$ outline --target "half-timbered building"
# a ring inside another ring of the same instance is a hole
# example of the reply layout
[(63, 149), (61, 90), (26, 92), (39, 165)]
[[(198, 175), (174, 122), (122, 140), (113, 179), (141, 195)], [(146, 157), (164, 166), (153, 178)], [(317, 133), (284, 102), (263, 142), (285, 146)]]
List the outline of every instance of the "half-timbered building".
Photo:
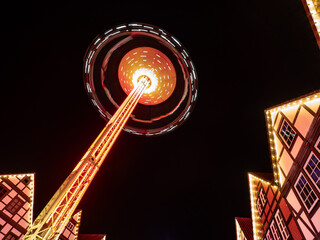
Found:
[(11, 175), (0, 175), (0, 239), (11, 240), (19, 239), (26, 233), (27, 229), (31, 223), (33, 218), (33, 210), (34, 174), (13, 174)]
[[(34, 184), (34, 173), (30, 174), (22, 174), (0, 175), (0, 240), (16, 240), (22, 238), (33, 221)], [(76, 210), (61, 234), (58, 240), (75, 240), (79, 239), (84, 240), (105, 240), (107, 235), (87, 234), (79, 234), (79, 230), (82, 210)]]
[[(272, 174), (260, 173), (248, 173), (251, 206), (252, 236), (254, 240), (264, 239), (269, 240), (283, 240), (292, 239), (296, 240), (309, 239), (320, 239), (320, 90), (312, 93), (268, 109), (265, 112), (271, 161), (273, 172)], [(237, 234), (237, 239), (242, 239), (240, 235), (243, 230), (236, 220)]]

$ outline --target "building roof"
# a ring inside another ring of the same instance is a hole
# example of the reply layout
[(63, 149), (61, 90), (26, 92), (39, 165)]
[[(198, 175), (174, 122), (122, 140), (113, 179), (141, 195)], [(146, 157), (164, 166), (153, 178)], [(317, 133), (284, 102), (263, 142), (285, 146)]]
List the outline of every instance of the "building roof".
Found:
[(285, 102), (281, 104), (271, 107), (265, 110), (265, 114), (266, 122), (268, 137), (269, 147), (271, 162), (273, 168), (274, 182), (276, 185), (280, 186), (280, 177), (279, 168), (277, 160), (277, 157), (279, 154), (276, 147), (275, 142), (276, 141), (275, 134), (273, 129), (275, 122), (276, 117), (279, 112), (285, 113), (291, 111), (291, 109), (299, 108), (300, 106), (305, 105), (313, 109), (318, 109), (320, 104), (320, 90), (318, 90), (302, 96)]
[(257, 195), (259, 182), (260, 182), (264, 185), (268, 185), (273, 187), (271, 188), (277, 189), (278, 187), (274, 185), (273, 177), (273, 173), (254, 173), (250, 172), (248, 173), (249, 181), (249, 189), (250, 195), (252, 223), (253, 239), (261, 239), (261, 233), (260, 229), (262, 228), (261, 223), (259, 219), (258, 210), (256, 206), (258, 194)]
[(247, 239), (248, 240), (253, 240), (253, 233), (252, 220), (251, 218), (247, 218), (237, 217), (235, 218), (241, 229)]
[(78, 236), (78, 240), (104, 240), (106, 239), (106, 235), (102, 234), (79, 234)]
[(257, 178), (261, 179), (271, 184), (273, 183), (274, 178), (272, 173), (268, 173), (256, 172), (251, 172), (247, 173), (250, 174)]
[(302, 0), (303, 5), (307, 14), (308, 19), (315, 36), (320, 49), (320, 0)]
[(320, 98), (320, 89), (309, 93), (307, 93), (303, 95), (281, 103), (274, 106), (270, 107), (265, 110), (265, 112), (271, 111), (272, 112), (279, 110), (284, 109), (288, 107), (295, 105), (293, 104), (304, 103), (310, 101), (312, 101)]

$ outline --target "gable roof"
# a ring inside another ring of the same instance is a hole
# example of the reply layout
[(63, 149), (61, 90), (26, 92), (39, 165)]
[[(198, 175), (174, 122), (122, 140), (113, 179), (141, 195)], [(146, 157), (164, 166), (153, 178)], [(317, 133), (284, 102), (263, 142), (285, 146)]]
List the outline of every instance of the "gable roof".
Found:
[(276, 185), (280, 186), (279, 166), (277, 161), (277, 157), (280, 153), (276, 146), (276, 140), (274, 127), (276, 123), (276, 117), (279, 112), (285, 113), (293, 109), (298, 108), (304, 104), (308, 106), (309, 108), (313, 108), (315, 112), (318, 111), (320, 104), (320, 90), (318, 90), (302, 96), (285, 102), (265, 110), (265, 115), (268, 138), (270, 157), (273, 170), (273, 174), (274, 182)]
[(258, 172), (248, 172), (248, 174), (250, 174), (254, 176), (256, 178), (263, 181), (267, 182), (268, 184), (272, 184), (274, 179), (273, 176), (273, 174), (272, 173)]
[(267, 185), (272, 186), (276, 189), (278, 187), (273, 185), (273, 181), (267, 181), (273, 179), (272, 177), (272, 173), (248, 173), (249, 183), (250, 202), (251, 208), (252, 223), (253, 235), (253, 239), (256, 240), (260, 239), (262, 233), (261, 228), (262, 228), (261, 224), (260, 219), (256, 205), (257, 199), (258, 193), (257, 195), (258, 190), (258, 186), (259, 182), (260, 182)]
[(100, 234), (79, 234), (78, 236), (78, 240), (104, 240), (106, 239), (106, 235)]
[(309, 22), (316, 38), (319, 47), (320, 49), (320, 0), (302, 0), (303, 5), (305, 9)]
[[(236, 217), (235, 220), (236, 220), (236, 224), (238, 224), (243, 233), (247, 239), (248, 240), (253, 240), (253, 233), (252, 224), (252, 220), (253, 219), (249, 218)], [(239, 234), (237, 231), (237, 235), (239, 236)], [(239, 229), (236, 230), (239, 231)]]

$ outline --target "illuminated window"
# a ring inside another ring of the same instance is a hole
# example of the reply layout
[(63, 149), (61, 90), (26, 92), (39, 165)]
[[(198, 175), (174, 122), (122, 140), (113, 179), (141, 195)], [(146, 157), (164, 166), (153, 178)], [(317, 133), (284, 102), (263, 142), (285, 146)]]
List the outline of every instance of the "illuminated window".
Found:
[(282, 239), (287, 240), (290, 236), (289, 232), (287, 228), (284, 220), (281, 214), (279, 209), (278, 209), (275, 215), (275, 219), (281, 235), (282, 237)]
[(266, 234), (266, 238), (264, 239), (269, 240), (273, 240), (270, 230), (268, 230), (268, 232)]
[(256, 204), (259, 215), (260, 217), (261, 215), (263, 210), (260, 199), (258, 199)]
[(294, 130), (292, 128), (285, 119), (283, 121), (282, 125), (280, 129), (280, 134), (282, 138), (290, 149), (290, 145), (291, 146), (296, 134)]
[(311, 153), (306, 163), (305, 167), (304, 167), (306, 171), (316, 186), (320, 189), (320, 162), (318, 158), (312, 153)]
[(259, 194), (256, 205), (260, 216), (261, 216), (263, 209), (266, 203), (266, 199), (264, 191), (262, 187), (261, 186), (259, 193)]
[(19, 238), (14, 234), (12, 233), (8, 233), (4, 239), (2, 240), (15, 240)]
[(27, 176), (23, 178), (22, 181), (24, 184), (28, 185), (29, 181), (30, 183), (30, 178), (31, 177)]
[(265, 205), (266, 201), (266, 199), (264, 191), (262, 187), (261, 188), (259, 193), (259, 197), (263, 206)]
[(281, 239), (278, 228), (277, 227), (274, 221), (272, 221), (270, 225), (270, 229), (274, 240), (281, 240)]
[(306, 179), (301, 173), (295, 185), (295, 187), (298, 192), (301, 199), (308, 211), (309, 212), (310, 212), (313, 206), (317, 203), (318, 199), (318, 198), (312, 189), (310, 185)]
[(25, 203), (18, 197), (16, 197), (10, 201), (6, 207), (6, 211), (7, 209), (11, 214), (15, 215), (23, 205)]
[(315, 145), (315, 147), (320, 153), (320, 135)]
[(70, 229), (68, 230), (72, 231), (75, 225), (71, 222), (69, 222), (66, 227), (68, 228), (66, 229)]
[(2, 198), (7, 194), (8, 190), (2, 186), (0, 184), (0, 200)]

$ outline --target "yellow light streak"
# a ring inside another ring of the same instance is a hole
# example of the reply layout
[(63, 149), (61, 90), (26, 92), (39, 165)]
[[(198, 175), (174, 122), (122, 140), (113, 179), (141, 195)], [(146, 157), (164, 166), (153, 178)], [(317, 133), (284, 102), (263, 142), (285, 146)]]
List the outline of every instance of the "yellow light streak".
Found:
[(23, 239), (25, 240), (50, 239), (58, 237), (63, 229), (65, 227), (85, 192), (111, 148), (117, 137), (120, 133), (124, 125), (127, 121), (149, 83), (150, 79), (143, 76), (139, 82), (131, 92), (123, 103), (101, 132), (77, 165), (49, 202), (29, 229)]

